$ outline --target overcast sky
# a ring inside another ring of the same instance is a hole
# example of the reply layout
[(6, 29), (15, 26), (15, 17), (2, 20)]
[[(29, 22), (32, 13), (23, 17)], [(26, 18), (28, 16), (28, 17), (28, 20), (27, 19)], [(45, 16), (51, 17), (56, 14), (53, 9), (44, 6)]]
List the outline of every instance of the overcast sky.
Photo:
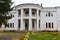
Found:
[(60, 0), (12, 0), (14, 3), (15, 1), (14, 5), (18, 5), (24, 3), (33, 3), (38, 4), (42, 3), (44, 7), (51, 7), (60, 6)]

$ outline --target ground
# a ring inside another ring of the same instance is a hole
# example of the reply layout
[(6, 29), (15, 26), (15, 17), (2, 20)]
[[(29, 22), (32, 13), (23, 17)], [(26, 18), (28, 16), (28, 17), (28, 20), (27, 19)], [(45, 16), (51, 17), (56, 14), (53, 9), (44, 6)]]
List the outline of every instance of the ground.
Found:
[[(0, 40), (21, 40), (21, 37), (23, 39), (26, 34), (29, 34), (29, 37), (28, 40), (60, 40), (60, 32), (0, 32)], [(24, 33), (25, 35), (23, 35)], [(30, 33), (30, 34), (29, 33)]]
[(40, 32), (36, 33), (30, 34), (30, 36), (29, 40), (60, 40), (60, 32)]
[(21, 35), (22, 37), (23, 32), (0, 32), (0, 40), (19, 40), (20, 38)]

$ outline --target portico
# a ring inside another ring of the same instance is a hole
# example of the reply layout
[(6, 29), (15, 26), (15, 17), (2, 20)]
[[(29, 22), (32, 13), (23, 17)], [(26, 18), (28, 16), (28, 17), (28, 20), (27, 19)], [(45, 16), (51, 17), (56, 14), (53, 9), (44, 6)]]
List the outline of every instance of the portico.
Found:
[[(29, 30), (30, 31), (35, 30), (39, 30), (39, 24), (40, 26), (39, 22), (40, 18), (39, 20), (39, 10), (38, 9), (28, 8), (22, 8), (24, 9), (20, 9), (21, 13), (20, 17), (21, 15), (20, 20), (22, 21), (18, 24), (20, 24), (20, 30)], [(19, 20), (19, 19), (18, 18), (18, 20)]]

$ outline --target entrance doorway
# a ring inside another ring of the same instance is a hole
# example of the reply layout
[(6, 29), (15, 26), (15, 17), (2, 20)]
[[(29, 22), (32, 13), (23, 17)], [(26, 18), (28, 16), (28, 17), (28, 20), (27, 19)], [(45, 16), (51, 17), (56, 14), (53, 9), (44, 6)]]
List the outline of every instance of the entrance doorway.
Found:
[(18, 31), (20, 29), (21, 21), (22, 20), (18, 19)]
[(35, 30), (36, 30), (37, 24), (37, 20), (36, 19), (32, 19), (32, 29)]
[(25, 30), (28, 30), (29, 24), (29, 20), (27, 19), (25, 19)]

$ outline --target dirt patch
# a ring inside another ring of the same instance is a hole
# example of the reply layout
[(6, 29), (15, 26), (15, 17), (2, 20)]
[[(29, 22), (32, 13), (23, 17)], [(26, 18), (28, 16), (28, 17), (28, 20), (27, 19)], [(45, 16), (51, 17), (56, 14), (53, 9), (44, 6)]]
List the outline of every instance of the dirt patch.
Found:
[(10, 35), (0, 35), (0, 40), (12, 40), (12, 36)]

